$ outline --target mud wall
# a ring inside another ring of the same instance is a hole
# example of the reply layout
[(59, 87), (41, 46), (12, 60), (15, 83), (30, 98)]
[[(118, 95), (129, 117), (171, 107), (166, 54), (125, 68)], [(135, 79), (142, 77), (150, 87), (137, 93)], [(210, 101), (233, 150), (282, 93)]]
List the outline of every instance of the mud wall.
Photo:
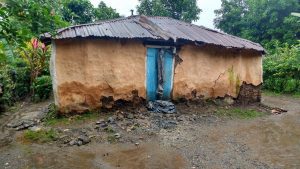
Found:
[(223, 97), (227, 95), (237, 98), (242, 83), (251, 84), (255, 86), (262, 84), (262, 57), (260, 53), (253, 51), (246, 51), (242, 50), (240, 51), (232, 49), (227, 49), (208, 45), (206, 46), (199, 47), (192, 45), (187, 45), (182, 47), (179, 53), (179, 57), (182, 59), (182, 62), (176, 66), (174, 76), (173, 99), (177, 99), (182, 98), (191, 99), (195, 97), (201, 97), (210, 98)]
[(141, 42), (136, 41), (114, 40), (94, 40), (96, 39), (77, 40), (71, 39), (73, 40), (57, 40), (53, 43), (55, 47), (55, 53), (52, 53), (51, 64), (51, 73), (53, 78), (54, 88), (54, 93), (56, 104), (59, 108), (61, 112), (72, 112), (70, 111), (83, 112), (90, 108), (97, 108), (102, 106), (101, 97), (104, 96), (111, 98), (115, 100), (121, 99), (126, 100), (131, 100), (133, 96), (137, 94), (141, 97), (145, 98), (145, 69), (146, 49)]

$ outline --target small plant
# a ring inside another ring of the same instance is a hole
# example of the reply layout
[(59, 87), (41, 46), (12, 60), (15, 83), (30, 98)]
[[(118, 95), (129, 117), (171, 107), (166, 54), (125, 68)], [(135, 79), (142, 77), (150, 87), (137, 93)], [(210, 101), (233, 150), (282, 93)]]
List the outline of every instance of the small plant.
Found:
[(107, 136), (107, 141), (110, 143), (116, 143), (117, 141), (116, 137), (113, 135), (111, 134)]
[(58, 135), (56, 131), (52, 129), (48, 130), (46, 130), (34, 131), (28, 130), (24, 132), (24, 138), (32, 142), (43, 143), (49, 142), (51, 141), (55, 141), (58, 137)]
[(51, 77), (49, 76), (41, 76), (36, 78), (32, 85), (33, 91), (35, 91), (33, 99), (35, 101), (39, 101), (47, 99), (50, 97), (52, 90), (52, 84)]
[(103, 130), (108, 133), (115, 133), (115, 130), (110, 126), (107, 127)]

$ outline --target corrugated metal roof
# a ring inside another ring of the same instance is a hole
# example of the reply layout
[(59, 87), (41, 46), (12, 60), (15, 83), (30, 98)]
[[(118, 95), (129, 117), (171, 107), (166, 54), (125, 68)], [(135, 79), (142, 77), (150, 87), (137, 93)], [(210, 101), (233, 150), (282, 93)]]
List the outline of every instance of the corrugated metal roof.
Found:
[(227, 34), (203, 27), (177, 20), (172, 18), (164, 17), (131, 16), (131, 17), (115, 19), (96, 23), (77, 25), (61, 29), (57, 31), (57, 35), (55, 37), (51, 37), (50, 34), (46, 34), (42, 35), (42, 39), (61, 39), (81, 37), (100, 37), (123, 38), (143, 38), (161, 40), (165, 40), (170, 39), (176, 42), (179, 40), (186, 40), (190, 41), (210, 44), (223, 46), (229, 48), (240, 48), (258, 50), (256, 51), (264, 52), (264, 48), (260, 45), (251, 41)]

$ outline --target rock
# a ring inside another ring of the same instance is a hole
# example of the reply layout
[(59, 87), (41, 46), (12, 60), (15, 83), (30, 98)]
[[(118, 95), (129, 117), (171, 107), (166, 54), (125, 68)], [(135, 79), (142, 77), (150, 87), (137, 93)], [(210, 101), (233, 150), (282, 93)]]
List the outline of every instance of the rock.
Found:
[(72, 145), (77, 145), (77, 139), (73, 139), (75, 140), (71, 140), (69, 143), (69, 145), (74, 146)]
[(83, 145), (83, 142), (79, 140), (77, 142), (77, 146), (79, 146)]
[(63, 132), (69, 132), (71, 130), (69, 129), (64, 129)]
[(115, 133), (114, 135), (116, 139), (122, 138), (121, 137), (120, 133)]
[(115, 122), (115, 118), (116, 117), (112, 116), (108, 118), (107, 122), (110, 123), (114, 123)]
[(88, 137), (84, 135), (80, 135), (78, 138), (78, 143), (80, 140), (83, 145), (85, 144), (89, 144), (87, 143), (91, 142), (91, 139)]
[(231, 97), (225, 97), (224, 100), (225, 104), (229, 105), (233, 105), (235, 102), (233, 98)]
[(18, 131), (20, 130), (27, 129), (27, 128), (35, 126), (35, 125), (38, 123), (32, 120), (22, 119), (20, 120), (19, 120), (9, 124), (7, 124), (7, 127), (14, 128)]
[(134, 115), (130, 113), (127, 115), (128, 120), (129, 119), (134, 119)]
[(105, 128), (109, 126), (105, 123), (103, 123), (99, 125), (101, 128)]
[[(73, 140), (72, 139), (71, 137), (67, 135), (64, 135), (60, 137), (59, 140), (60, 143), (65, 144), (69, 143)], [(73, 143), (73, 145), (74, 145), (74, 144)]]
[(161, 121), (160, 121), (159, 125), (161, 128), (168, 129), (176, 127), (177, 123), (176, 121), (170, 120), (163, 120)]
[(185, 120), (186, 119), (182, 116), (178, 116), (180, 117), (177, 117), (177, 121), (180, 122)]
[(41, 131), (42, 128), (37, 126), (32, 126), (34, 127), (29, 127), (28, 129), (35, 132)]
[(148, 102), (147, 108), (151, 111), (157, 113), (162, 113), (169, 114), (167, 113), (173, 114), (171, 113), (176, 113), (176, 109), (174, 104), (171, 102), (170, 101), (156, 100), (157, 101), (152, 101)]
[(105, 123), (105, 120), (101, 119), (96, 122), (97, 125)]
[(124, 115), (122, 114), (118, 114), (117, 116), (117, 120), (121, 121), (124, 120)]

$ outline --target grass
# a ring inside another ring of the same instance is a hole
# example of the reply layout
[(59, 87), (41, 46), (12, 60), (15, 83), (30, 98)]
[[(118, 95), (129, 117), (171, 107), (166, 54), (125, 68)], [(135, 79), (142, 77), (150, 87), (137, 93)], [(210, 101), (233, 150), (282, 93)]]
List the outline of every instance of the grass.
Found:
[(267, 96), (285, 96), (283, 95), (288, 96), (290, 96), (294, 98), (300, 98), (300, 93), (296, 93), (290, 94), (280, 93), (267, 90), (263, 90), (262, 93)]
[(99, 114), (92, 112), (88, 112), (80, 115), (77, 115), (69, 117), (56, 117), (48, 118), (45, 120), (45, 124), (49, 126), (62, 125), (67, 125), (77, 123), (82, 123), (86, 121), (98, 119), (99, 118)]
[(56, 110), (55, 105), (51, 105), (47, 116), (45, 119), (45, 125), (49, 126), (62, 125), (67, 125), (77, 123), (81, 123), (90, 120), (94, 120), (98, 118), (99, 118), (99, 114), (95, 112), (89, 112), (79, 115), (75, 115), (70, 117), (60, 116), (58, 115)]
[(50, 130), (46, 130), (34, 131), (28, 130), (24, 132), (24, 139), (32, 142), (42, 143), (51, 142), (49, 141), (54, 141), (58, 138), (58, 134), (55, 130), (51, 129)]
[(265, 113), (250, 109), (235, 108), (223, 109), (224, 108), (216, 110), (216, 113), (218, 116), (234, 118), (241, 119), (253, 119), (259, 117), (261, 117), (265, 115)]

